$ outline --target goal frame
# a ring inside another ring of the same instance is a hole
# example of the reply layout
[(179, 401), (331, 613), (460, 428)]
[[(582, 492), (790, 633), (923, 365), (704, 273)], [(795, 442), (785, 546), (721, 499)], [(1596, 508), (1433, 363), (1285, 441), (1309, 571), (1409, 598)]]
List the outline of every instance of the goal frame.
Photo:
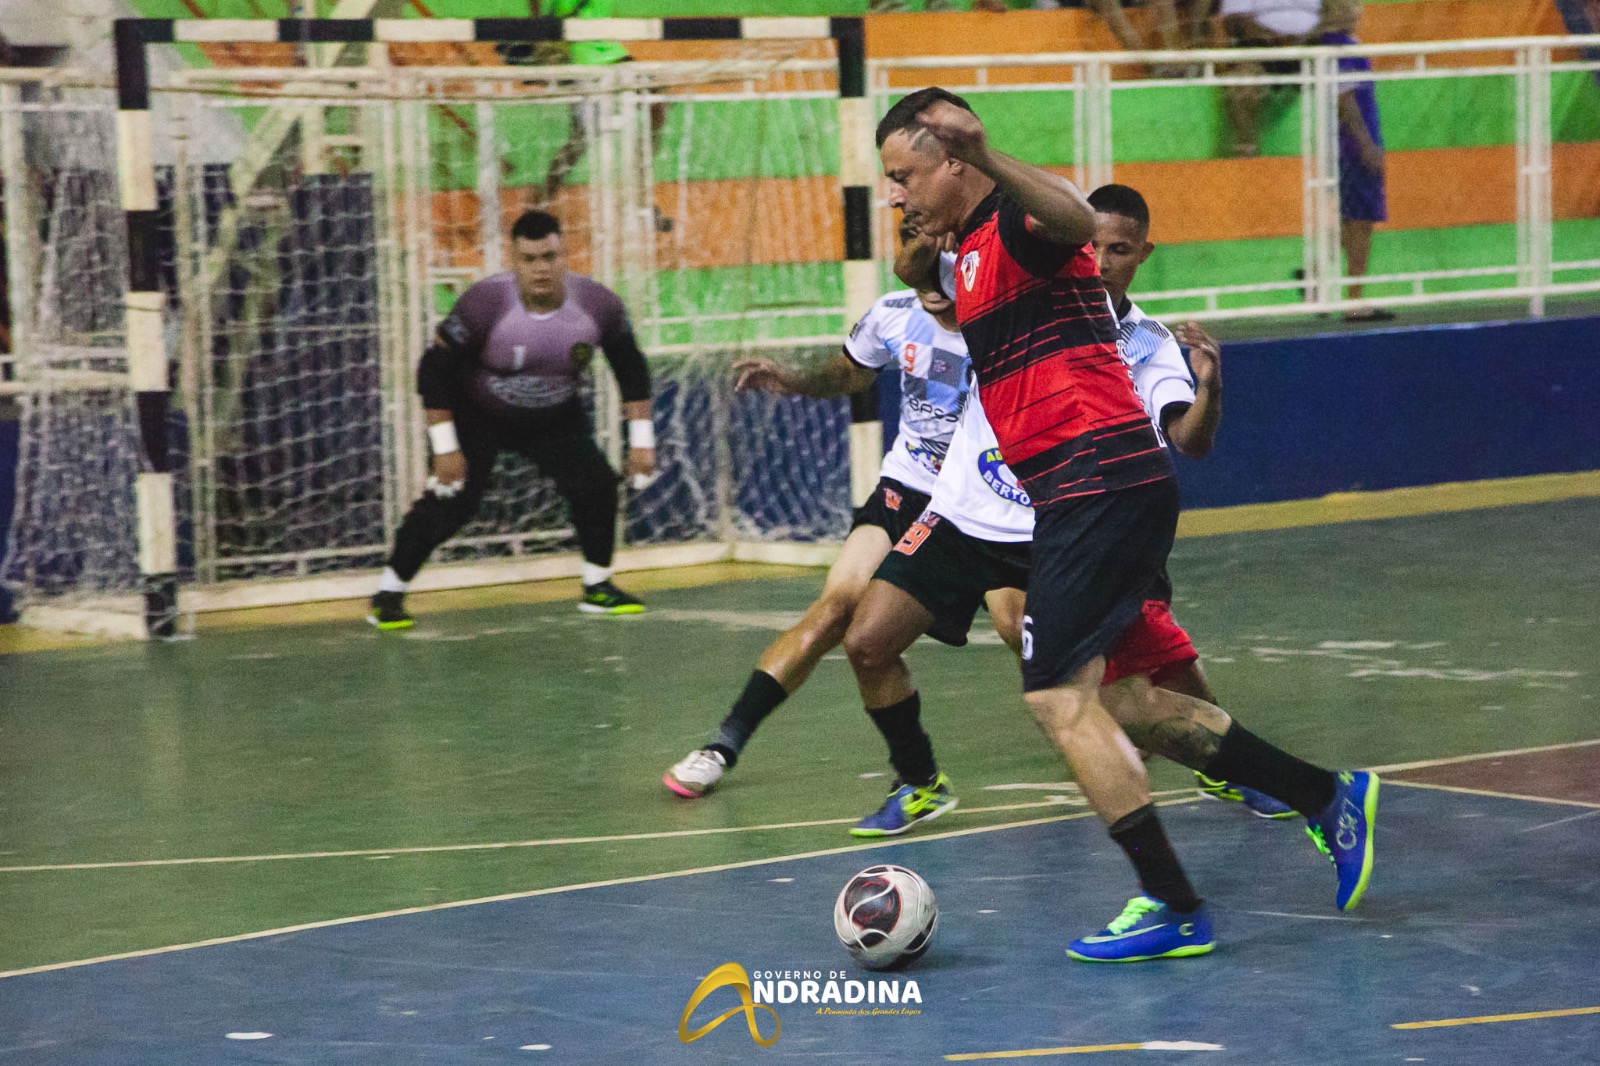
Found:
[[(159, 638), (177, 637), (180, 629), (176, 480), (164, 428), (173, 395), (169, 367), (178, 354), (169, 350), (164, 328), (165, 296), (161, 289), (155, 132), (151, 111), (150, 54), (152, 47), (179, 44), (284, 44), (313, 45), (695, 41), (832, 40), (835, 46), (839, 148), (839, 187), (844, 225), (841, 261), (847, 324), (866, 312), (878, 294), (879, 272), (874, 256), (874, 191), (877, 169), (865, 52), (865, 20), (860, 17), (569, 19), (543, 17), (460, 19), (118, 19), (114, 29), (118, 183), (128, 242), (128, 290), (124, 300), (129, 387), (135, 397), (141, 461), (135, 491), (144, 635)], [(882, 453), (881, 427), (871, 404), (854, 403), (851, 410), (850, 455), (852, 498), (859, 501), (871, 491)], [(827, 549), (808, 545), (797, 553), (722, 544), (641, 549), (662, 555), (660, 566), (729, 558), (772, 558), (811, 563), (826, 561)], [(200, 606), (246, 606), (343, 597), (352, 594), (351, 577), (330, 575), (291, 595), (286, 589), (247, 590), (222, 604), (213, 589), (199, 594)], [(530, 560), (492, 574), (470, 573), (455, 585), (559, 576), (564, 570), (557, 560)]]

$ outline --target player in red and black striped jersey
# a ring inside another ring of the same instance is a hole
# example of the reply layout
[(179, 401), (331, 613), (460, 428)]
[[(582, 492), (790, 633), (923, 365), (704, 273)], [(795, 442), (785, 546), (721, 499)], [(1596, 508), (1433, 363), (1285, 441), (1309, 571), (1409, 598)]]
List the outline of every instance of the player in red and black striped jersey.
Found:
[[(1144, 892), (1099, 934), (1074, 941), (1068, 953), (1087, 961), (1120, 961), (1203, 954), (1213, 947), (1209, 920), (1156, 817), (1143, 764), (1104, 701), (1116, 701), (1122, 719), (1191, 719), (1217, 710), (1192, 696), (1156, 689), (1140, 677), (1102, 688), (1107, 653), (1134, 619), (1162, 574), (1175, 532), (1178, 504), (1172, 469), (1116, 349), (1116, 324), (1092, 249), (1096, 212), (1072, 182), (990, 148), (982, 122), (964, 100), (940, 89), (923, 89), (898, 102), (881, 120), (876, 134), (891, 207), (899, 208), (931, 236), (949, 235), (956, 248), (954, 296), (980, 394), (1005, 460), (1034, 503), (1036, 521), (1023, 631), (1023, 676), (1026, 701), (1042, 728), (1067, 758), (1084, 793), (1136, 868)], [(1333, 775), (1276, 749), (1234, 723), (1220, 742), (1213, 773), (1279, 797), (1304, 814), (1331, 849), (1339, 877), (1338, 905), (1345, 910), (1357, 904), (1370, 878), (1377, 781), (1367, 773)], [(889, 741), (919, 735), (916, 693), (900, 705), (873, 713)]]

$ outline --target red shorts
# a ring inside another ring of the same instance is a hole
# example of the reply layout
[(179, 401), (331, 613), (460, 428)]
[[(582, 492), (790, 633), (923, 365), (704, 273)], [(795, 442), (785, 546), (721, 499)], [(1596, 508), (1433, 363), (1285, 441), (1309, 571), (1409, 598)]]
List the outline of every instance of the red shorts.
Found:
[(1148, 599), (1143, 605), (1141, 613), (1123, 632), (1107, 658), (1107, 667), (1102, 684), (1110, 684), (1123, 678), (1148, 674), (1152, 683), (1158, 685), (1199, 657), (1188, 635), (1173, 617), (1168, 603)]

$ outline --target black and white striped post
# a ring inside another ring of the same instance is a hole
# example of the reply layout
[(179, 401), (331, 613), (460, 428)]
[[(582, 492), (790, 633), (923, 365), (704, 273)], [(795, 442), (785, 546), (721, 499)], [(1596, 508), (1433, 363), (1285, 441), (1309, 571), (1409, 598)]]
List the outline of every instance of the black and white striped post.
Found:
[(163, 297), (159, 278), (158, 219), (147, 45), (173, 41), (174, 26), (170, 20), (123, 19), (116, 22), (114, 39), (118, 97), (117, 137), (120, 202), (125, 213), (128, 254), (128, 291), (125, 298), (125, 327), (130, 383), (136, 399), (142, 459), (135, 486), (139, 546), (138, 561), (142, 580), (146, 629), (150, 637), (171, 637), (177, 634), (177, 547), (174, 493), (166, 426), (170, 397), (168, 359), (163, 334)]
[[(146, 622), (150, 636), (174, 636), (177, 624), (177, 545), (173, 485), (165, 426), (170, 397), (168, 362), (162, 331), (163, 295), (159, 286), (156, 189), (147, 48), (154, 43), (284, 43), (307, 44), (636, 41), (834, 40), (838, 66), (840, 174), (844, 226), (843, 275), (847, 328), (869, 309), (877, 294), (877, 272), (873, 257), (874, 120), (867, 95), (864, 18), (790, 17), (750, 18), (684, 17), (680, 18), (566, 20), (555, 18), (411, 19), (120, 19), (114, 28), (118, 96), (118, 160), (122, 205), (127, 219), (130, 286), (125, 306), (130, 375), (137, 398), (144, 465), (137, 482), (140, 567), (145, 589)], [(874, 401), (853, 404), (851, 438), (852, 493), (859, 502), (872, 490), (881, 458), (881, 430)]]

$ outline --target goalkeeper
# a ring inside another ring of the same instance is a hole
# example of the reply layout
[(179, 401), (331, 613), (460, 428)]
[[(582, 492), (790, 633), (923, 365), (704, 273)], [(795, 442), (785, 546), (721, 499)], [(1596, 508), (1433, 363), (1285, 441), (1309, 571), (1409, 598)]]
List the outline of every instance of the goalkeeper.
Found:
[(558, 220), (546, 212), (529, 210), (516, 221), (511, 234), (512, 270), (480, 281), (463, 293), (419, 362), (418, 379), (433, 457), (427, 493), (414, 504), (397, 532), (393, 552), (371, 604), (370, 623), (383, 630), (409, 627), (413, 620), (403, 605), (406, 588), (431, 553), (472, 519), (491, 483), (494, 464), (501, 451), (515, 451), (534, 463), (568, 503), (583, 558), (581, 611), (599, 614), (639, 614), (644, 605), (611, 583), (617, 509), (617, 475), (595, 443), (578, 390), (598, 345), (617, 380), (628, 425), (628, 471), (637, 488), (647, 484), (655, 469), (650, 376), (619, 297), (589, 277), (568, 272)]

